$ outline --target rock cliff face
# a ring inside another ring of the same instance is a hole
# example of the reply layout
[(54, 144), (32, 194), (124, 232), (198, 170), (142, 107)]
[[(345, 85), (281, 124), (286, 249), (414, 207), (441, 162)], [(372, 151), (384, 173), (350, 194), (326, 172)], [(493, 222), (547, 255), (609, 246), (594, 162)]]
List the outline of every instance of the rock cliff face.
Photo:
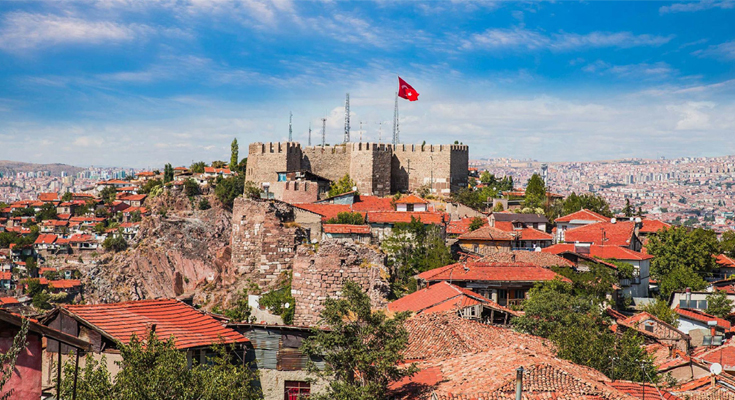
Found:
[(188, 198), (178, 194), (164, 193), (146, 204), (153, 212), (153, 216), (143, 219), (135, 242), (125, 252), (104, 255), (86, 272), (85, 287), (85, 301), (92, 303), (122, 301), (162, 297), (193, 296), (195, 303), (213, 305), (229, 298), (228, 288), (234, 283), (232, 279), (221, 279), (231, 273), (230, 253), (231, 213), (218, 205), (215, 199), (209, 199), (214, 207), (205, 211), (193, 209)]

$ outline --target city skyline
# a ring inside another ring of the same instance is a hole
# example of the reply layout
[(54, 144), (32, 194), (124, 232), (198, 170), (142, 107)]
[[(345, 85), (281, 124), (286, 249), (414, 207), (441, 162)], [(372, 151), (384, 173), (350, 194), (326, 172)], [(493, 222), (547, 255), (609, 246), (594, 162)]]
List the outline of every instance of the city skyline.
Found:
[(226, 159), (232, 138), (237, 138), (243, 151), (248, 142), (287, 140), (290, 111), (294, 113), (294, 139), (306, 144), (309, 123), (318, 136), (322, 117), (327, 118), (327, 143), (342, 142), (345, 93), (350, 92), (352, 136), (356, 141), (363, 120), (363, 139), (376, 142), (381, 121), (383, 142), (390, 142), (397, 74), (422, 93), (419, 102), (400, 101), (401, 138), (404, 143), (451, 143), (456, 140), (470, 145), (470, 159), (505, 157), (553, 162), (638, 158), (721, 156), (735, 154), (735, 145), (729, 139), (735, 128), (735, 30), (730, 22), (735, 14), (734, 2), (525, 3), (503, 2), (450, 3), (194, 1), (127, 2), (123, 1), (17, 2), (0, 4), (0, 142), (0, 159), (141, 168), (166, 163), (186, 166), (192, 161)]

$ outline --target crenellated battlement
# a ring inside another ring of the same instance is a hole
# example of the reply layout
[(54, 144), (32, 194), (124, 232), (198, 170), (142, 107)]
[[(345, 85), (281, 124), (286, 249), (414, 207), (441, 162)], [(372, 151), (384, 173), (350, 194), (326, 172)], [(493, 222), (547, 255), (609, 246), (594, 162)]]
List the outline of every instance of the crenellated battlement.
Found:
[(294, 153), (299, 151), (301, 147), (300, 143), (296, 142), (256, 142), (249, 145), (249, 154), (253, 154), (280, 153)]
[(433, 153), (452, 152), (458, 151), (459, 152), (469, 152), (469, 145), (450, 144), (452, 145), (444, 144), (437, 145), (431, 144), (427, 144), (423, 145), (419, 144), (399, 144), (395, 147), (394, 152), (412, 153), (423, 152)]

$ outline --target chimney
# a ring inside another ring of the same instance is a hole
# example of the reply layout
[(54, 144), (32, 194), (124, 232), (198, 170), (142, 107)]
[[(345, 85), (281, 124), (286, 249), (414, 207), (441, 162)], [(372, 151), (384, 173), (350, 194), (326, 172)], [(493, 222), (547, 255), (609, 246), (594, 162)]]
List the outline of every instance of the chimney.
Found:
[(514, 263), (516, 262), (516, 255), (515, 253), (511, 253), (511, 262)]
[(710, 328), (710, 332), (712, 339), (712, 345), (714, 348), (714, 338), (716, 335), (716, 333), (717, 321), (708, 321), (708, 323), (707, 323)]
[(522, 366), (516, 369), (516, 394), (515, 399), (518, 400), (522, 400), (523, 384), (523, 375), (524, 369)]
[(691, 308), (691, 288), (687, 287), (685, 291), (686, 295), (686, 308)]

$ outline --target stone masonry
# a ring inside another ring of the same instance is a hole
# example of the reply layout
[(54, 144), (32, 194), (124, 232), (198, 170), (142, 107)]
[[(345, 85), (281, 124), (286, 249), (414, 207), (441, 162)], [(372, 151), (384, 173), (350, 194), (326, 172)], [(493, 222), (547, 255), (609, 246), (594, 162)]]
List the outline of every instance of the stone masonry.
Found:
[(316, 252), (310, 246), (302, 246), (298, 249), (293, 265), (292, 295), (296, 304), (294, 324), (302, 326), (311, 326), (319, 324), (319, 315), (323, 308), (324, 301), (329, 297), (337, 298), (341, 296), (341, 292), (344, 281), (349, 279), (359, 284), (370, 297), (372, 308), (385, 308), (389, 287), (386, 278), (385, 255), (373, 248), (364, 245), (327, 240), (322, 242)]
[(332, 146), (301, 146), (298, 142), (266, 143), (250, 143), (246, 179), (260, 185), (266, 182), (272, 184), (278, 181), (278, 172), (300, 170), (307, 170), (315, 174), (334, 181), (349, 173), (351, 178), (356, 182), (358, 189), (362, 194), (383, 196), (398, 192), (413, 191), (423, 185), (431, 186), (434, 193), (447, 195), (468, 185), (468, 145), (413, 145), (399, 144), (395, 148), (390, 144), (362, 143), (349, 143)]
[(285, 203), (269, 200), (251, 200), (240, 196), (234, 202), (233, 211), (231, 243), (232, 255), (232, 263), (238, 274), (247, 276), (262, 288), (267, 288), (275, 284), (282, 272), (286, 271), (291, 269), (297, 246), (302, 243), (306, 236), (303, 230), (293, 224), (294, 216), (293, 207)]

